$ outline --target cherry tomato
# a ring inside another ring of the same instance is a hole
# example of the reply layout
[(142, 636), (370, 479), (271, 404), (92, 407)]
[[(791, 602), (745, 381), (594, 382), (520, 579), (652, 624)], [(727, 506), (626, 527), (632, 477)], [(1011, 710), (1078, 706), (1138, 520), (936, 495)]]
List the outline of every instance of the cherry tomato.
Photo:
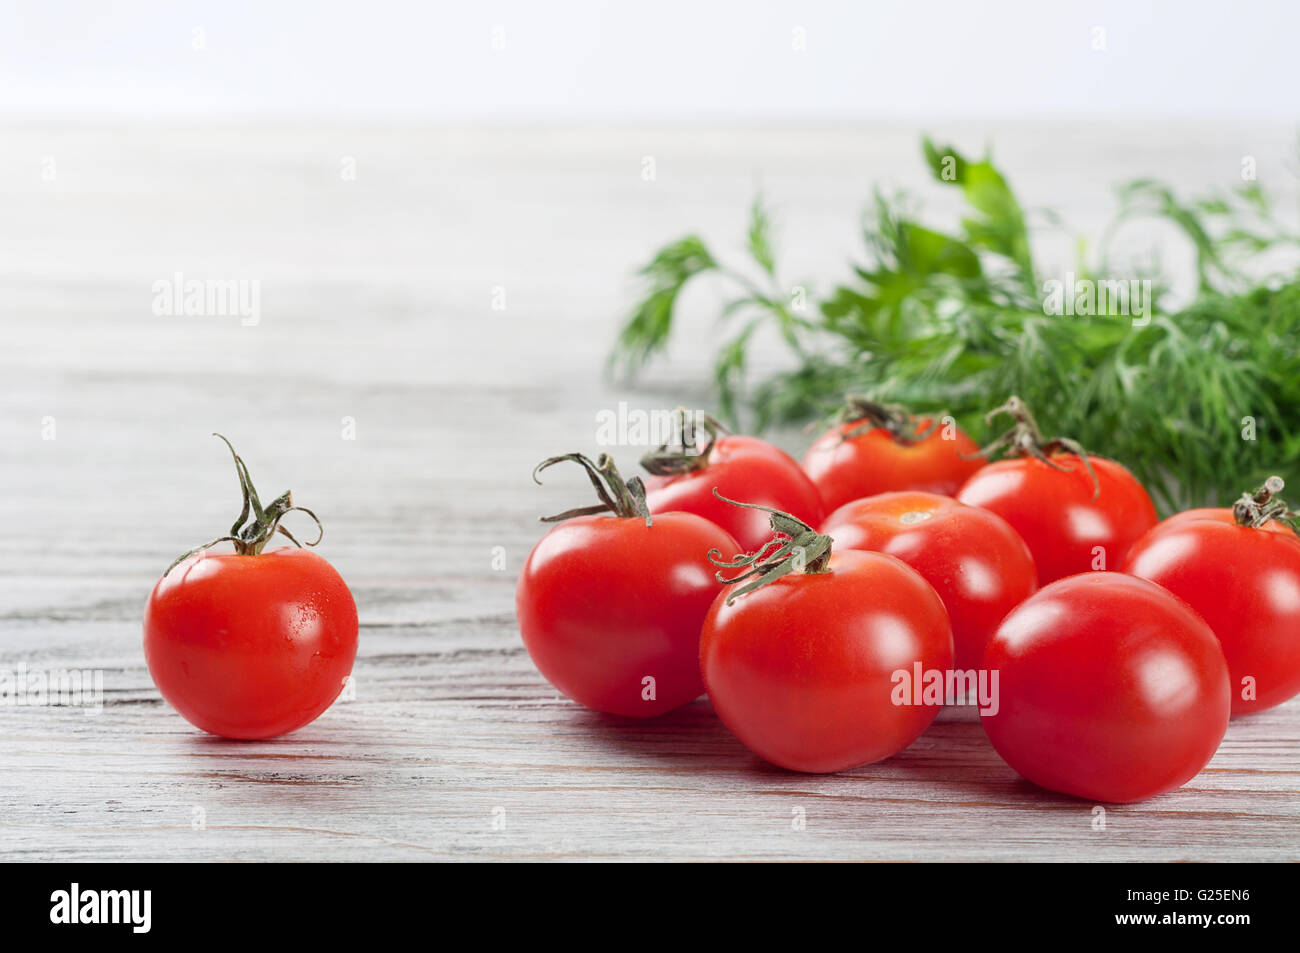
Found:
[[(917, 666), (924, 673), (949, 671), (953, 657), (951, 628), (942, 602), (929, 584), (900, 560), (877, 553), (854, 551), (818, 554), (819, 541), (831, 542), (803, 526), (804, 533), (789, 533), (784, 547), (747, 572), (757, 577), (736, 596), (726, 592), (716, 599), (701, 630), (700, 663), (711, 702), (719, 717), (739, 740), (759, 756), (785, 769), (816, 773), (833, 772), (884, 759), (910, 745), (934, 719), (943, 701), (916, 705), (905, 692), (903, 703), (895, 704), (900, 672), (910, 679)], [(808, 553), (804, 572), (790, 571), (747, 592), (757, 578), (804, 552)]]
[(675, 511), (694, 513), (715, 523), (725, 530), (747, 551), (755, 550), (771, 537), (767, 516), (760, 511), (730, 505), (714, 496), (714, 489), (727, 498), (761, 504), (790, 513), (815, 526), (824, 516), (823, 504), (816, 488), (792, 457), (772, 444), (754, 437), (729, 435), (717, 437), (708, 450), (698, 455), (692, 468), (679, 473), (651, 475), (646, 480), (648, 504), (652, 513)]
[(144, 624), (144, 649), (149, 671), (162, 696), (193, 725), (212, 734), (239, 739), (263, 739), (285, 734), (311, 723), (338, 698), (352, 669), (357, 650), (358, 618), (355, 603), (345, 582), (324, 558), (303, 549), (281, 548), (251, 555), (205, 551), (185, 559), (158, 582), (148, 600)]
[(849, 503), (836, 510), (822, 523), (821, 532), (834, 538), (836, 550), (873, 550), (895, 556), (916, 570), (936, 591), (946, 607), (952, 626), (957, 670), (971, 670), (979, 667), (986, 643), (1005, 615), (1037, 589), (1037, 571), (1027, 546), (1012, 527), (994, 513), (932, 493), (907, 491), (886, 493)]
[(980, 719), (994, 747), (1012, 768), (1038, 786), (1095, 801), (1123, 803), (1151, 797), (1185, 784), (1209, 762), (1225, 733), (1230, 711), (1228, 672), (1222, 651), (1206, 623), (1187, 606), (1153, 583), (1116, 572), (1093, 572), (1062, 579), (1043, 588), (1008, 615), (990, 641), (982, 664), (997, 675), (996, 705)]
[(1091, 454), (1087, 458), (1097, 478), (1096, 490), (1081, 457), (1075, 454), (1059, 453), (1051, 456), (1052, 465), (1030, 456), (989, 463), (968, 480), (956, 497), (965, 504), (982, 507), (999, 515), (1016, 530), (1028, 546), (1037, 565), (1039, 586), (1076, 573), (1120, 567), (1131, 545), (1158, 521), (1155, 508), (1145, 489), (1128, 470), (1118, 463)]
[(1216, 635), (1226, 656), (1232, 687), (1232, 713), (1252, 713), (1278, 705), (1300, 693), (1300, 541), (1289, 527), (1275, 521), (1258, 526), (1238, 525), (1230, 508), (1189, 511), (1164, 521), (1138, 540), (1129, 552), (1124, 571), (1151, 581), (1173, 593), (1197, 611)]
[(714, 523), (690, 513), (657, 513), (648, 519), (638, 478), (623, 484), (611, 460), (604, 456), (594, 464), (577, 454), (546, 460), (539, 470), (563, 459), (581, 463), (594, 478), (606, 481), (612, 515), (575, 515), (552, 528), (529, 554), (518, 582), (516, 597), (517, 616), (524, 644), (541, 674), (563, 694), (589, 708), (618, 715), (649, 717), (677, 708), (699, 697), (704, 690), (698, 664), (700, 625), (721, 587), (706, 554), (715, 549), (730, 556), (739, 550), (734, 539)]
[[(233, 533), (180, 557), (156, 584), (148, 600), (144, 620), (144, 652), (149, 671), (162, 696), (193, 725), (212, 734), (239, 739), (263, 739), (293, 731), (313, 721), (338, 698), (351, 671), (357, 650), (358, 618), (355, 603), (346, 583), (326, 560), (306, 549), (263, 549), (276, 532), (293, 538), (279, 523), (287, 513), (299, 510), (287, 492), (263, 509), (242, 460), (232, 451), (244, 496), (244, 509)], [(214, 552), (209, 548), (222, 540), (234, 543), (236, 552)]]
[(890, 491), (916, 490), (952, 496), (967, 478), (983, 465), (983, 459), (969, 459), (980, 452), (977, 444), (953, 423), (935, 425), (929, 417), (914, 418), (895, 407), (860, 402), (846, 416), (863, 415), (843, 422), (821, 435), (806, 453), (801, 465), (816, 486), (828, 511), (854, 500)]

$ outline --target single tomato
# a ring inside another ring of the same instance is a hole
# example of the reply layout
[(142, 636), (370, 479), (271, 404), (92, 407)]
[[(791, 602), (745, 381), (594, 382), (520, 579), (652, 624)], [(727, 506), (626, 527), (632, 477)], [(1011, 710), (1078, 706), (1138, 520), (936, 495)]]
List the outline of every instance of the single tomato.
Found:
[(885, 493), (848, 503), (835, 511), (823, 522), (820, 531), (832, 537), (837, 550), (873, 550), (897, 557), (921, 574), (942, 599), (951, 621), (955, 650), (955, 667), (960, 670), (978, 669), (988, 639), (1006, 614), (1037, 589), (1037, 571), (1026, 544), (1006, 521), (988, 510), (966, 505), (946, 496), (923, 492), (909, 491)]
[(994, 705), (980, 719), (995, 749), (1014, 770), (1041, 787), (1094, 801), (1126, 803), (1151, 797), (1185, 784), (1209, 762), (1225, 733), (1230, 711), (1228, 672), (1223, 653), (1206, 623), (1187, 606), (1153, 583), (1117, 572), (1091, 572), (1063, 579), (1044, 587), (1007, 616), (989, 642), (982, 665), (997, 677)]
[(991, 510), (1009, 523), (1026, 542), (1035, 561), (1040, 586), (1075, 573), (1119, 568), (1133, 543), (1158, 521), (1154, 505), (1141, 483), (1120, 463), (1086, 453), (1072, 441), (1060, 438), (1045, 441), (1024, 404), (1014, 397), (996, 412), (1011, 412), (1017, 424), (993, 446), (1003, 444), (1019, 456), (987, 464), (969, 478), (956, 495), (961, 502)]
[(772, 514), (772, 528), (779, 534), (758, 552), (719, 565), (744, 570), (732, 580), (741, 587), (718, 596), (703, 624), (699, 660), (712, 706), (729, 730), (754, 753), (780, 767), (801, 772), (836, 772), (886, 758), (909, 746), (933, 720), (944, 700), (941, 693), (930, 703), (917, 703), (915, 694), (898, 688), (916, 674), (946, 673), (953, 664), (952, 632), (942, 602), (929, 584), (900, 560), (878, 553), (851, 550), (830, 554), (830, 540), (786, 514)]
[(1154, 582), (1183, 600), (1200, 614), (1219, 640), (1226, 658), (1232, 685), (1232, 713), (1249, 713), (1276, 706), (1300, 693), (1300, 538), (1284, 521), (1292, 516), (1274, 495), (1283, 488), (1281, 479), (1275, 477), (1253, 494), (1248, 494), (1233, 508), (1205, 509), (1181, 513), (1157, 525), (1134, 544), (1124, 566), (1124, 571)]
[(646, 479), (647, 501), (652, 513), (675, 511), (693, 513), (712, 521), (731, 534), (744, 551), (754, 551), (771, 537), (767, 516), (761, 511), (731, 506), (714, 495), (715, 488), (722, 496), (757, 503), (790, 513), (815, 526), (825, 514), (819, 492), (794, 459), (773, 444), (753, 437), (724, 434), (715, 420), (702, 417), (709, 441), (701, 448), (696, 449), (694, 429), (683, 414), (683, 435), (676, 451), (663, 447), (644, 456), (642, 464), (651, 475)]
[[(290, 732), (311, 723), (338, 698), (351, 671), (357, 651), (358, 619), (355, 603), (346, 583), (325, 559), (302, 548), (264, 549), (277, 532), (297, 542), (279, 522), (289, 511), (308, 511), (295, 505), (287, 492), (263, 509), (243, 462), (231, 447), (244, 496), (244, 509), (230, 534), (180, 557), (156, 584), (147, 602), (144, 620), (144, 651), (148, 669), (163, 698), (196, 727), (213, 734), (236, 739), (263, 739)], [(209, 548), (223, 541), (233, 542), (236, 552), (214, 552)]]
[(564, 514), (528, 555), (516, 591), (517, 616), (524, 644), (541, 674), (562, 693), (590, 709), (621, 715), (647, 718), (687, 704), (704, 692), (698, 662), (700, 627), (721, 586), (706, 555), (713, 549), (729, 554), (738, 551), (734, 538), (702, 516), (675, 512), (649, 514), (639, 477), (624, 483), (610, 458), (603, 455), (594, 463), (578, 453), (545, 460), (534, 473), (564, 460), (579, 463), (587, 470), (603, 502)]
[(896, 406), (879, 404), (861, 397), (849, 396), (840, 423), (821, 435), (804, 455), (801, 465), (818, 489), (828, 512), (854, 500), (890, 491), (915, 490), (952, 496), (967, 478), (982, 466), (985, 461), (973, 458), (980, 452), (977, 444), (950, 420), (937, 422), (928, 417), (917, 417)]

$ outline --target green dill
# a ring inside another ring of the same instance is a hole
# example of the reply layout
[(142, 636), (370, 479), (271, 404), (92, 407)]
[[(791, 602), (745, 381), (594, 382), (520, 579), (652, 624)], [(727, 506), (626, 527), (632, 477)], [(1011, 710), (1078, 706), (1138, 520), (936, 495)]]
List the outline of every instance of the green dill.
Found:
[[(1034, 261), (1024, 209), (990, 158), (975, 160), (926, 139), (923, 154), (937, 182), (961, 191), (969, 211), (946, 231), (918, 221), (904, 196), (876, 194), (862, 222), (865, 257), (844, 281), (799, 309), (781, 282), (771, 220), (760, 197), (751, 208), (746, 248), (757, 270), (722, 264), (698, 237), (688, 237), (663, 248), (641, 271), (647, 289), (622, 328), (610, 358), (611, 368), (633, 373), (665, 348), (671, 336), (677, 295), (692, 278), (707, 271), (719, 274), (731, 292), (721, 311), (729, 333), (715, 355), (713, 376), (721, 416), (734, 426), (744, 420), (754, 427), (824, 418), (849, 391), (923, 412), (948, 412), (977, 439), (988, 434), (982, 416), (1014, 393), (1025, 401), (1044, 425), (1130, 467), (1146, 484), (1162, 510), (1229, 502), (1273, 473), (1296, 474), (1300, 454), (1300, 279), (1293, 273), (1269, 276), (1250, 273), (1251, 257), (1277, 249), (1300, 249), (1300, 236), (1277, 219), (1271, 200), (1256, 182), (1188, 203), (1158, 182), (1141, 179), (1120, 188), (1117, 219), (1101, 238), (1094, 262), (1080, 261), (1075, 271), (1087, 283), (1143, 277), (1151, 282), (1145, 313), (1136, 319), (1112, 297), (1089, 313), (1060, 315), (1044, 305), (1047, 286)], [(1195, 249), (1198, 290), (1190, 304), (1171, 310), (1164, 278), (1117, 265), (1108, 252), (1116, 232), (1134, 219), (1153, 216), (1173, 222)], [(748, 356), (755, 333), (773, 326), (795, 359), (793, 368), (750, 381)]]

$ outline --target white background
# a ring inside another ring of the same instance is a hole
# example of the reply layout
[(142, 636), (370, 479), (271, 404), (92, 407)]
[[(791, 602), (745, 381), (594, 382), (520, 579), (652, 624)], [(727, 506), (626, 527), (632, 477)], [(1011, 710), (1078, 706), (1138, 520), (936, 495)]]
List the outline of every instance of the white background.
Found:
[[(667, 0), (651, 3), (559, 2), (420, 3), (386, 0), (307, 2), (163, 2), (156, 0), (41, 2), (0, 2), (0, 114), (35, 115), (405, 117), (441, 119), (862, 119), (1191, 117), (1201, 119), (1293, 119), (1300, 82), (1300, 3), (1277, 2), (955, 2), (944, 0), (908, 3), (787, 2), (750, 3)], [(806, 50), (796, 51), (796, 29), (804, 31)]]

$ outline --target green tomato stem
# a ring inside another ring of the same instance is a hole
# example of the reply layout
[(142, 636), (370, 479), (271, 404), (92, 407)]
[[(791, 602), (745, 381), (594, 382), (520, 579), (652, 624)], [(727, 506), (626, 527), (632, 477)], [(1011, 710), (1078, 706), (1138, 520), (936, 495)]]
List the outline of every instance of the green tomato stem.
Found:
[[(810, 526), (792, 515), (767, 506), (731, 500), (721, 494), (715, 486), (712, 493), (715, 497), (732, 505), (758, 509), (769, 513), (774, 536), (754, 552), (739, 554), (729, 560), (723, 560), (718, 549), (709, 550), (707, 557), (712, 564), (721, 568), (714, 576), (724, 587), (744, 583), (729, 593), (725, 604), (730, 605), (738, 598), (793, 572), (816, 574), (828, 572), (833, 538), (818, 533)], [(721, 569), (742, 569), (740, 573), (728, 578)]]
[(557, 522), (580, 516), (609, 512), (621, 518), (643, 518), (648, 527), (653, 524), (646, 500), (646, 493), (643, 481), (638, 476), (624, 482), (611, 456), (602, 452), (594, 462), (584, 455), (576, 452), (548, 458), (537, 465), (533, 471), (533, 480), (540, 485), (539, 475), (543, 470), (562, 462), (573, 462), (583, 466), (601, 502), (591, 506), (572, 509), (556, 515), (539, 518), (544, 522)]
[[(291, 491), (286, 491), (263, 508), (245, 464), (228, 439), (218, 433), (214, 433), (230, 450), (241, 486), (242, 508), (228, 535), (219, 537), (184, 553), (173, 561), (164, 573), (164, 577), (183, 560), (220, 542), (232, 542), (237, 555), (259, 555), (276, 533), (286, 537), (298, 547), (318, 545), (323, 537), (323, 526), (312, 510), (293, 504)], [(280, 524), (283, 517), (293, 511), (304, 512), (315, 522), (318, 530), (317, 540), (304, 543), (298, 541), (289, 530)]]

